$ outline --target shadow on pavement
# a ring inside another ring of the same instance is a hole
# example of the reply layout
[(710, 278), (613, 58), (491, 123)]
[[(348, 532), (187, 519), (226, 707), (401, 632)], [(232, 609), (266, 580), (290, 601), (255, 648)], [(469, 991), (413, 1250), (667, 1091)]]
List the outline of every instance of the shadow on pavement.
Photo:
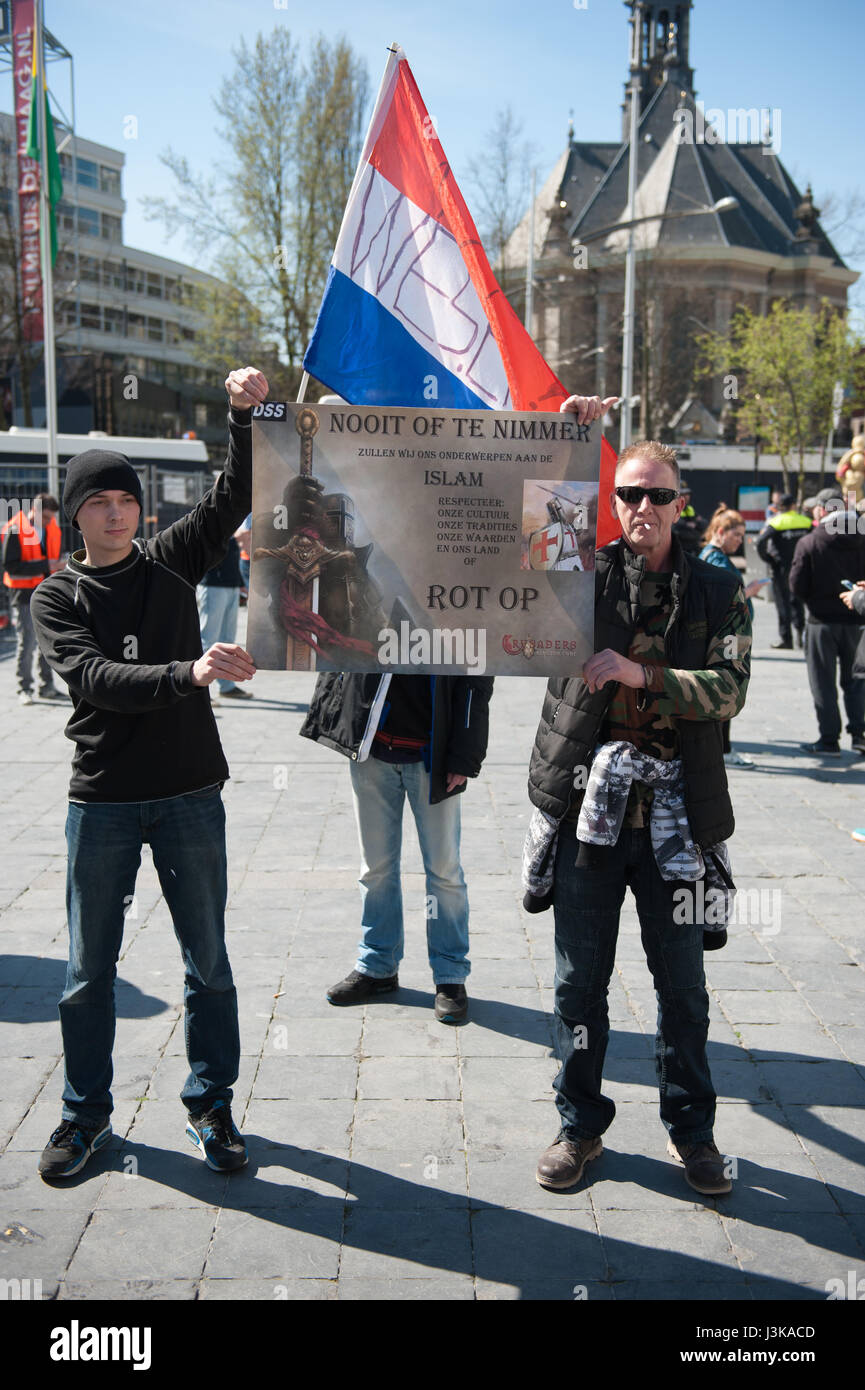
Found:
[[(835, 1108), (849, 1108), (853, 1113), (861, 1110), (861, 1070), (853, 1063), (838, 1059), (764, 1049), (747, 1049), (713, 1040), (710, 1031), (708, 1051), (710, 1069), (729, 1063), (767, 1064), (776, 1067), (789, 1064), (831, 1067), (831, 1079), (824, 1070), (820, 1078), (837, 1083), (835, 1095), (850, 1094), (850, 1100), (828, 1099), (820, 1103)], [(455, 1027), (463, 1029), (470, 1024), (513, 1038), (549, 1047), (551, 1083), (557, 1061), (551, 1032), (552, 1018), (540, 1008), (534, 1010), (498, 1000), (488, 1000), (471, 995), (468, 1021)], [(622, 1029), (610, 1029), (603, 1080), (623, 1084), (636, 1082), (634, 1062), (654, 1060), (654, 1034), (640, 1034)], [(803, 1102), (788, 1102), (797, 1106), (795, 1132), (865, 1167), (865, 1141), (826, 1123)], [(432, 1008), (432, 995), (422, 990), (401, 987), (395, 993), (367, 1001), (366, 1006), (385, 1016), (388, 1006), (421, 1006), (425, 1013)], [(739, 1099), (761, 1107), (760, 1112), (780, 1127), (793, 1129), (768, 1112), (768, 1107), (785, 1105), (775, 1095), (770, 1077), (760, 1072), (760, 1101), (754, 1102), (748, 1094), (739, 1094), (725, 1077), (723, 1096), (728, 1099)], [(646, 1099), (658, 1099), (655, 1081), (645, 1086)]]
[[(589, 1229), (537, 1212), (525, 1212), (381, 1172), (370, 1165), (246, 1133), (250, 1161), (247, 1168), (227, 1178), (213, 1173), (213, 1201), (224, 1213), (241, 1212), (294, 1234), (304, 1233), (352, 1248), (407, 1262), (426, 1271), (464, 1274), (519, 1289), (523, 1298), (573, 1299), (576, 1285), (632, 1286), (635, 1280), (681, 1285), (691, 1297), (825, 1299), (825, 1292), (781, 1278), (742, 1271), (737, 1265), (597, 1233), (592, 1212), (569, 1204), (573, 1193), (549, 1194), (561, 1199), (560, 1211)], [(697, 1200), (745, 1224), (801, 1235), (808, 1243), (858, 1263), (863, 1255), (850, 1228), (825, 1219), (824, 1209), (803, 1212), (788, 1205), (824, 1184), (751, 1163), (742, 1163), (735, 1194), (724, 1199), (699, 1199), (673, 1169), (680, 1186), (674, 1194), (691, 1210)], [(182, 1153), (128, 1141), (92, 1162), (74, 1185), (110, 1168), (121, 1171), (133, 1156), (138, 1177), (201, 1198), (201, 1161)], [(672, 1165), (659, 1160), (607, 1151), (588, 1171), (589, 1183), (607, 1178), (668, 1192)], [(332, 1197), (307, 1187), (268, 1181), (268, 1169), (283, 1169), (335, 1187)], [(262, 1251), (261, 1279), (272, 1276), (264, 1261), (274, 1257)], [(534, 1173), (526, 1171), (526, 1191), (534, 1193)]]
[[(0, 988), (8, 991), (0, 1006), (0, 1023), (32, 1023), (58, 1020), (58, 1003), (65, 984), (66, 961), (23, 955), (0, 954)], [(134, 1018), (150, 1017), (165, 1011), (170, 1006), (167, 1002), (144, 993), (137, 987), (118, 978), (115, 991), (116, 1010), (119, 1017)], [(60, 1034), (58, 1029), (58, 1050), (60, 1046)]]
[[(736, 737), (734, 727), (731, 735), (734, 749), (738, 752), (757, 757), (793, 758), (793, 762), (779, 766), (766, 764), (758, 761), (754, 770), (773, 776), (801, 776), (824, 782), (842, 778), (845, 784), (865, 785), (865, 758), (843, 745), (841, 757), (828, 757), (806, 752), (794, 740), (782, 739), (771, 741), (748, 741)], [(802, 743), (818, 736), (815, 731), (809, 734), (806, 730), (803, 734)], [(751, 769), (742, 769), (742, 775), (746, 777)]]

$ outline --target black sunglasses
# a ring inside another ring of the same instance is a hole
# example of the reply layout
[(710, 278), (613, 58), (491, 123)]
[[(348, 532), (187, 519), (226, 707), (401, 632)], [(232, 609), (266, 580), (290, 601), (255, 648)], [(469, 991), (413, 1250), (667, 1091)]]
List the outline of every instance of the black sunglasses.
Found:
[(650, 503), (654, 506), (661, 506), (671, 503), (680, 495), (678, 491), (663, 487), (645, 488), (637, 486), (616, 486), (615, 491), (618, 498), (627, 504), (640, 505), (644, 496), (648, 496)]

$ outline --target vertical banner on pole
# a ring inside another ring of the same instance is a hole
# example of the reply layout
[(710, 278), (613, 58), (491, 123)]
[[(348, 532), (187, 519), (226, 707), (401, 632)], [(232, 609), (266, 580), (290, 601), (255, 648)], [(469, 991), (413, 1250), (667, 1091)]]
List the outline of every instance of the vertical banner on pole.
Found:
[(39, 161), (27, 155), (28, 133), (32, 94), (34, 25), (34, 0), (13, 0), (13, 93), (15, 117), (18, 179), (21, 279), (23, 319), (23, 337), (30, 342), (43, 341), (43, 291), (40, 258), (40, 176)]

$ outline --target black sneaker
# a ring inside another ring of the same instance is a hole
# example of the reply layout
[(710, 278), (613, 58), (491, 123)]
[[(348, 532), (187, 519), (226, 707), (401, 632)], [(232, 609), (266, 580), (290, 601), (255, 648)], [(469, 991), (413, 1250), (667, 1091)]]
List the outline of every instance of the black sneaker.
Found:
[(55, 688), (41, 690), (38, 692), (40, 700), (67, 702), (68, 696)]
[(860, 734), (851, 737), (851, 747), (853, 751), (858, 753), (861, 755), (865, 755), (865, 734)]
[(793, 650), (793, 641), (788, 639), (787, 640), (781, 639), (770, 644), (770, 648), (773, 650)]
[(377, 978), (354, 970), (344, 979), (328, 990), (326, 995), (328, 1002), (334, 1005), (348, 1005), (362, 1003), (376, 995), (392, 992), (398, 989), (398, 975), (384, 978)]
[(243, 690), (237, 686), (225, 691), (221, 692), (221, 699), (248, 700), (254, 698), (253, 693)]
[(247, 1165), (248, 1155), (245, 1143), (233, 1121), (229, 1102), (217, 1101), (212, 1108), (197, 1115), (189, 1114), (186, 1132), (188, 1138), (202, 1153), (208, 1166), (215, 1171), (232, 1171)]
[(835, 757), (841, 757), (841, 749), (838, 741), (830, 742), (819, 739), (811, 743), (804, 743), (800, 745), (803, 750), (811, 754)]
[(71, 1177), (82, 1169), (91, 1155), (106, 1145), (112, 1134), (110, 1123), (88, 1128), (76, 1121), (64, 1120), (52, 1134), (40, 1158), (38, 1169), (40, 1175), (46, 1179)]
[(435, 997), (435, 1016), (439, 1021), (450, 1024), (455, 1024), (464, 1021), (467, 1015), (468, 1000), (465, 985), (458, 983), (436, 984)]

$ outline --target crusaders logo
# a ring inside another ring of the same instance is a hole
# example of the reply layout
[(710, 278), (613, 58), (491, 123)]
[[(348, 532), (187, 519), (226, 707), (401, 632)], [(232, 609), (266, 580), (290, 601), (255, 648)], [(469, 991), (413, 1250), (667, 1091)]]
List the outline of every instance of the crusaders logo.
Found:
[(503, 636), (502, 645), (505, 652), (510, 655), (517, 655), (521, 654), (527, 659), (531, 659), (536, 650), (536, 642), (532, 639), (521, 639), (507, 634)]

